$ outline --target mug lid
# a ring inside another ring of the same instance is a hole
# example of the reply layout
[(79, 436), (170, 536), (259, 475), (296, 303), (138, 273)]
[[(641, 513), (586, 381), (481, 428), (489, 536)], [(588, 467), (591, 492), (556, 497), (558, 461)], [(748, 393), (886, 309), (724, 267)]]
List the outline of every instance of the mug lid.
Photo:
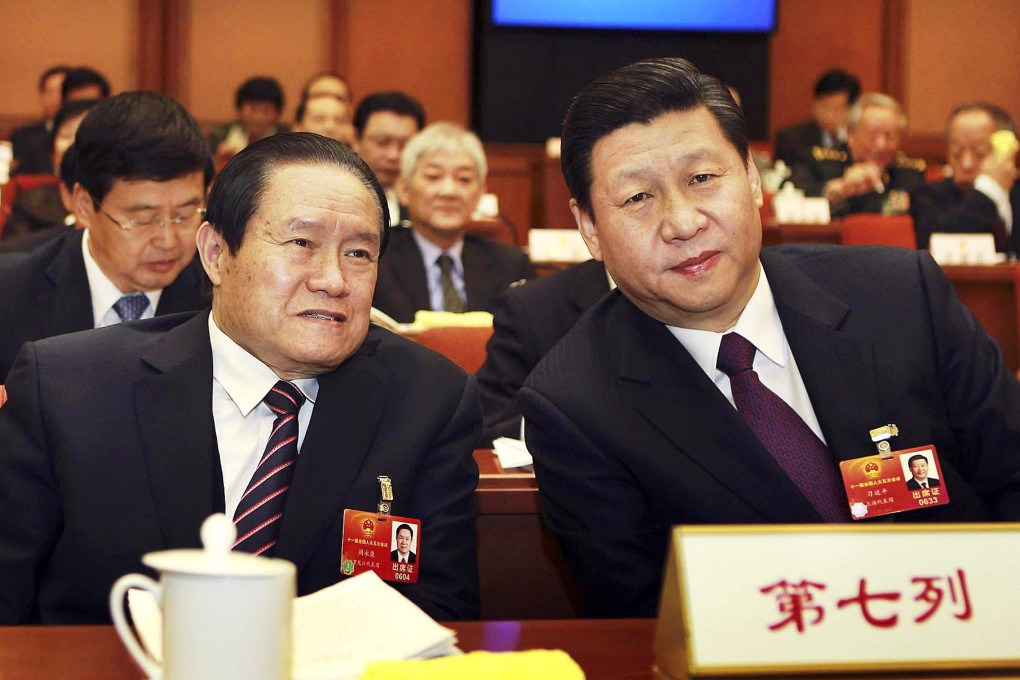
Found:
[(201, 528), (202, 549), (178, 549), (148, 553), (142, 557), (142, 563), (161, 572), (261, 578), (293, 575), (296, 571), (295, 564), (283, 559), (261, 557), (231, 550), (236, 537), (236, 527), (226, 515), (218, 513), (206, 518)]

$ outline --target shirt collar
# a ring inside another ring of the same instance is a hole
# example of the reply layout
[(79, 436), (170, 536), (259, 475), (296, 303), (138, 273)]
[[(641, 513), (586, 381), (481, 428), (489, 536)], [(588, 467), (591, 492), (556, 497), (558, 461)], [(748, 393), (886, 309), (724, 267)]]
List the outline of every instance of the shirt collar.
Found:
[[(82, 239), (82, 252), (94, 314), (94, 325), (98, 327), (102, 320), (118, 300), (125, 295), (106, 275), (90, 253), (89, 244), (90, 231), (84, 228)], [(148, 298), (150, 305), (153, 310), (157, 308), (162, 290), (143, 291)]]
[(666, 326), (688, 351), (707, 376), (714, 377), (717, 369), (718, 354), (722, 336), (729, 332), (736, 332), (748, 340), (766, 357), (776, 365), (784, 368), (788, 363), (787, 347), (781, 321), (776, 308), (774, 298), (764, 270), (759, 261), (759, 278), (753, 294), (733, 327), (722, 333)]
[(418, 245), (427, 269), (435, 266), (437, 258), (444, 253), (448, 254), (453, 260), (456, 271), (460, 273), (463, 269), (461, 261), (461, 257), (463, 246), (463, 238), (459, 239), (454, 245), (444, 251), (436, 245), (420, 234), (416, 230), (412, 230), (413, 237)]
[[(280, 379), (269, 367), (245, 350), (219, 328), (210, 312), (208, 322), (213, 361), (213, 379), (220, 384), (241, 413), (242, 417), (247, 417), (263, 400), (268, 392)], [(313, 377), (289, 381), (299, 389), (308, 401), (315, 403), (318, 390), (318, 379)]]

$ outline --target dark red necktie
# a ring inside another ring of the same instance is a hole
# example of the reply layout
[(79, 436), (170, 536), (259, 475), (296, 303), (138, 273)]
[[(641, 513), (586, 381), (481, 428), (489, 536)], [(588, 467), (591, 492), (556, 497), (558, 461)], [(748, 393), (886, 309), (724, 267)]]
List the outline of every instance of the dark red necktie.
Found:
[(233, 517), (238, 536), (233, 549), (258, 555), (272, 556), (276, 543), (285, 500), (292, 476), (298, 448), (298, 412), (304, 400), (303, 394), (290, 382), (278, 381), (263, 400), (276, 416), (266, 449), (246, 490), (240, 501)]
[(827, 447), (811, 430), (793, 408), (762, 384), (752, 365), (757, 350), (752, 343), (736, 333), (728, 333), (722, 337), (717, 363), (718, 369), (729, 376), (733, 397), (738, 411), (756, 435), (808, 500), (828, 523), (849, 521), (849, 512), (844, 493)]

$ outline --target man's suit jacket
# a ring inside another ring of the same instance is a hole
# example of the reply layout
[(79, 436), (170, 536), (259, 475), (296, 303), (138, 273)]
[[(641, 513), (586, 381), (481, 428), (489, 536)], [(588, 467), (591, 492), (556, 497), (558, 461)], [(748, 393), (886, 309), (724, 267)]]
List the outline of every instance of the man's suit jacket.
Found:
[[(93, 328), (94, 322), (90, 290), (81, 250), (82, 231), (73, 231), (29, 253), (11, 253), (0, 256), (0, 377), (2, 383), (23, 343), (30, 341)], [(197, 256), (182, 272), (175, 282), (162, 291), (156, 315), (198, 310), (209, 306), (210, 285)]]
[[(150, 551), (199, 547), (199, 527), (208, 514), (224, 511), (224, 493), (212, 408), (212, 357), (208, 333), (208, 312), (166, 316), (30, 343), (8, 376), (8, 400), (0, 414), (0, 624), (34, 620), (49, 624), (109, 622), (107, 596), (116, 577), (143, 568), (140, 557)], [(379, 475), (391, 476), (394, 494), (392, 513), (422, 519), (419, 547), (424, 557), (418, 583), (393, 585), (435, 618), (468, 618), (478, 615), (474, 490), (478, 475), (471, 451), (480, 433), (481, 413), (476, 383), (452, 363), (416, 344), (373, 326), (363, 346), (339, 368), (319, 377), (319, 391), (287, 497), (274, 556), (296, 563), (298, 595), (308, 594), (341, 580), (341, 537), (344, 508), (374, 511), (379, 498)]]
[(50, 138), (51, 134), (44, 120), (39, 122), (14, 129), (11, 133), (13, 155), (17, 163), (12, 174), (54, 174), (54, 169), (52, 163), (52, 150)]
[[(416, 553), (412, 552), (408, 552), (407, 564), (416, 564)], [(396, 549), (391, 552), (391, 561), (396, 562), (399, 560), (399, 553)]]
[(913, 218), (918, 248), (927, 250), (932, 233), (992, 233), (995, 237), (997, 250), (1001, 252), (1020, 254), (1020, 182), (1015, 182), (1009, 193), (1013, 214), (1013, 227), (1008, 237), (994, 202), (981, 192), (973, 189), (961, 190), (950, 177), (940, 181), (928, 183), (912, 192), (910, 203), (910, 212)]
[[(774, 160), (783, 160), (787, 167), (792, 168), (798, 163), (807, 159), (810, 155), (812, 147), (823, 145), (823, 131), (814, 119), (780, 129), (776, 134)], [(838, 148), (845, 150), (845, 145), (841, 144)]]
[[(536, 368), (519, 394), (529, 448), (534, 457), (545, 522), (557, 537), (594, 614), (616, 616), (654, 616), (669, 527), (678, 524), (803, 523), (823, 521), (718, 388), (663, 324), (647, 316), (616, 291), (596, 304)], [(900, 249), (830, 246), (766, 248), (761, 257), (783, 326), (834, 463), (875, 453), (868, 430), (890, 422), (898, 425), (897, 450), (935, 444), (940, 456), (944, 485), (952, 495), (951, 504), (887, 516), (876, 521), (1020, 520), (1020, 387), (1005, 365), (999, 349), (957, 299), (951, 284), (927, 254)]]
[[(906, 484), (909, 490), (919, 490), (922, 488), (919, 482), (917, 482), (913, 477), (908, 480)], [(938, 478), (932, 478), (928, 477), (927, 480), (927, 484), (928, 488), (940, 486), (940, 482)]]
[[(379, 260), (378, 278), (373, 302), (373, 306), (400, 322), (413, 322), (415, 311), (431, 309), (426, 273), (421, 253), (409, 228), (392, 228), (387, 249)], [(534, 269), (527, 256), (521, 250), (468, 233), (464, 238), (462, 260), (467, 301), (465, 311), (493, 311), (498, 295), (516, 281), (534, 277)]]
[(500, 436), (519, 437), (521, 416), (517, 400), (517, 392), (533, 369), (551, 348), (569, 331), (584, 312), (609, 291), (609, 284), (604, 265), (593, 259), (552, 274), (534, 279), (523, 285), (512, 287), (500, 295), (493, 311), (494, 332), (487, 345), (487, 360), (476, 375), (481, 388), (486, 430), (483, 440), (483, 446)]

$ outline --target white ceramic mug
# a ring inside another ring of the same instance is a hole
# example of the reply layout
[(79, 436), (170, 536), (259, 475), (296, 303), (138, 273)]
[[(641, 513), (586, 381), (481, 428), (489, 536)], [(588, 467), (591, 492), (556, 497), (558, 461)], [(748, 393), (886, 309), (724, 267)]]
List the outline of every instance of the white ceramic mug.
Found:
[[(289, 679), (292, 673), (292, 606), (295, 595), (295, 566), (286, 560), (264, 558), (230, 551), (235, 527), (223, 514), (207, 519), (201, 531), (205, 550), (177, 550), (146, 554), (142, 562), (160, 572), (160, 582), (139, 574), (126, 574), (114, 584), (110, 596), (111, 613), (117, 631), (129, 652), (150, 677), (170, 680), (227, 679), (234, 678), (276, 680)], [(135, 637), (124, 611), (125, 596), (132, 587), (146, 591), (154, 597), (162, 613), (162, 651), (145, 649)]]

